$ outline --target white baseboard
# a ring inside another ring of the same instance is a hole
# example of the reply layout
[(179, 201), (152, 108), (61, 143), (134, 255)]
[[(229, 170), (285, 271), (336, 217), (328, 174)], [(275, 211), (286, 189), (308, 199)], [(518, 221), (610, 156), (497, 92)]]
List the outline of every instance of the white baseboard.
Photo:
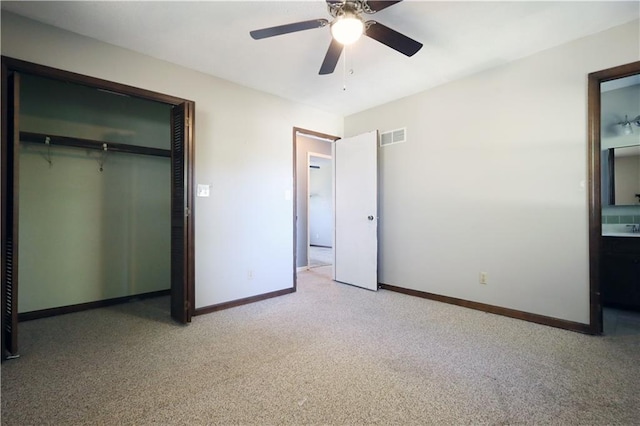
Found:
[(302, 267), (297, 267), (296, 272), (300, 272), (305, 271), (309, 269), (308, 266), (304, 266)]

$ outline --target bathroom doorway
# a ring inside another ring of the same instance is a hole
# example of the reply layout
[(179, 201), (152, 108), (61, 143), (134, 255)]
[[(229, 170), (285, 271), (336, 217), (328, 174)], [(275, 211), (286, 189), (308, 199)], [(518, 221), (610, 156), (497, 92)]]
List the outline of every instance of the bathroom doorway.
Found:
[[(635, 232), (640, 225), (640, 204), (636, 204), (633, 195), (639, 192), (637, 177), (629, 179), (632, 188), (630, 197), (624, 197), (627, 185), (620, 185), (627, 182), (625, 176), (614, 171), (620, 168), (617, 151), (640, 145), (640, 140), (632, 127), (640, 127), (638, 104), (640, 96), (640, 61), (589, 74), (589, 219), (590, 263), (590, 330), (592, 334), (618, 335), (635, 334), (640, 330), (640, 296), (635, 288), (640, 277), (640, 233)], [(640, 169), (640, 156), (632, 162)], [(626, 116), (631, 115), (631, 122)]]

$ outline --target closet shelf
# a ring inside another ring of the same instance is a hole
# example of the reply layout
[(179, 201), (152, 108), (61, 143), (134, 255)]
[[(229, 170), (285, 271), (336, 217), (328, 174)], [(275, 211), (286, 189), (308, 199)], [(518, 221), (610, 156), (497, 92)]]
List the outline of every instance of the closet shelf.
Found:
[(171, 157), (171, 150), (147, 147), (125, 144), (85, 139), (55, 135), (20, 131), (20, 141), (41, 144), (45, 144), (46, 138), (49, 138), (49, 143), (52, 145), (67, 146), (80, 148), (93, 149), (103, 151), (106, 143), (108, 152), (116, 152), (167, 157)]

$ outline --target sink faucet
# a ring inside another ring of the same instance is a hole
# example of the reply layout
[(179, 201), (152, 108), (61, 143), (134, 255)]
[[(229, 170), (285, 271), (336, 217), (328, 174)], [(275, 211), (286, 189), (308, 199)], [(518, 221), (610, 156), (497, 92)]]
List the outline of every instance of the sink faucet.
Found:
[(640, 232), (640, 224), (628, 224), (630, 225), (626, 225), (626, 226), (631, 228), (631, 232), (633, 233), (637, 233)]

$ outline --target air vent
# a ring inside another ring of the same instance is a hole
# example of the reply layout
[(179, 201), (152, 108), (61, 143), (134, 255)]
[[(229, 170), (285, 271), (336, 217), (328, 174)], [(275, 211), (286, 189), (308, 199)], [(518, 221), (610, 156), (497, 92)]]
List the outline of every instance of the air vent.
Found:
[(380, 136), (380, 146), (385, 146), (393, 144), (405, 142), (406, 140), (406, 128), (398, 129), (381, 133)]

